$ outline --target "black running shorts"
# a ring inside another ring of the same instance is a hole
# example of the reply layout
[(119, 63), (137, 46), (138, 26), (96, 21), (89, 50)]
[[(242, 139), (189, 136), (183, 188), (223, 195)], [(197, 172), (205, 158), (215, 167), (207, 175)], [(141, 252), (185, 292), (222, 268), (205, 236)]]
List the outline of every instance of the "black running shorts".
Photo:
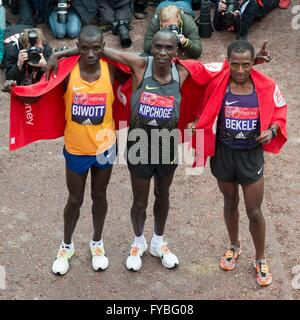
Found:
[(221, 143), (217, 141), (215, 156), (211, 158), (210, 162), (211, 170), (212, 174), (220, 181), (225, 182), (237, 182), (242, 185), (247, 184), (251, 184), (259, 180), (263, 176), (264, 166), (264, 158), (263, 151), (261, 147), (256, 148), (247, 150), (235, 150), (227, 147)]
[(139, 178), (144, 179), (148, 179), (156, 175), (159, 179), (160, 178), (168, 176), (173, 173), (176, 169), (178, 165), (179, 164), (136, 164), (134, 165), (129, 162), (127, 164), (130, 171), (133, 175)]

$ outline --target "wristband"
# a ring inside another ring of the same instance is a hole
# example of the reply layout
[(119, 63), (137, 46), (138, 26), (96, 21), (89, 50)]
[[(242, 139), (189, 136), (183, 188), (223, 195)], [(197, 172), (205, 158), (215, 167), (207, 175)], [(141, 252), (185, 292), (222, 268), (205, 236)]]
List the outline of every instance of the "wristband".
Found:
[(272, 134), (272, 138), (275, 138), (277, 134), (277, 130), (273, 127), (270, 127), (269, 130), (271, 130)]

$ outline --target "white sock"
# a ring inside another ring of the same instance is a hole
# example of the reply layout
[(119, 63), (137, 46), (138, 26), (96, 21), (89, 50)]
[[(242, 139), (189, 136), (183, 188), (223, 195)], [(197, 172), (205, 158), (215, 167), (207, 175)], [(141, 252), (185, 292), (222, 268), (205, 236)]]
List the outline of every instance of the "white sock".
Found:
[(157, 247), (161, 246), (163, 243), (163, 235), (161, 236), (159, 236), (154, 233), (153, 232), (153, 236), (151, 242), (152, 246)]
[(103, 243), (103, 240), (101, 239), (102, 240), (98, 241), (91, 240), (90, 243), (91, 246), (100, 245), (104, 244)]
[(64, 246), (68, 246), (70, 249), (74, 249), (74, 245), (72, 241), (70, 244), (66, 244), (63, 240), (62, 242), (63, 247)]
[(146, 241), (144, 236), (143, 234), (140, 236), (135, 236), (134, 240), (134, 244), (135, 243), (142, 246), (144, 245)]

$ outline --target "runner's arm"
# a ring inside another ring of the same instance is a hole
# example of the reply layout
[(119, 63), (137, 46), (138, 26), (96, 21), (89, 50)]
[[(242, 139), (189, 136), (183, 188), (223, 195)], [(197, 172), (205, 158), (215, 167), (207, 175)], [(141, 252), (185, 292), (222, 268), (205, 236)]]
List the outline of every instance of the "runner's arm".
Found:
[(78, 48), (76, 47), (69, 49), (64, 51), (54, 52), (49, 58), (46, 65), (45, 72), (46, 80), (49, 80), (52, 70), (53, 72), (54, 78), (56, 78), (56, 76), (58, 68), (58, 64), (57, 62), (60, 58), (73, 56), (79, 54)]
[(145, 67), (146, 63), (146, 58), (141, 56), (136, 53), (126, 52), (120, 51), (110, 48), (105, 47), (103, 53), (103, 57), (104, 57), (113, 61), (124, 64), (130, 67), (135, 74), (138, 70), (138, 72), (143, 68)]

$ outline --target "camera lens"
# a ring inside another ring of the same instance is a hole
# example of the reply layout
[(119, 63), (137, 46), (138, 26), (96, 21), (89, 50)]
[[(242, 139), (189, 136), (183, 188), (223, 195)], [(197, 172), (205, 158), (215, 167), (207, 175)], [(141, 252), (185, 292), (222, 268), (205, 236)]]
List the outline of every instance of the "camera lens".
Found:
[(129, 48), (131, 46), (132, 42), (132, 41), (130, 38), (129, 32), (129, 28), (128, 21), (126, 20), (119, 20), (118, 25), (118, 33), (120, 38), (121, 46), (125, 48)]
[(38, 64), (41, 59), (41, 56), (38, 49), (36, 48), (32, 48), (34, 49), (29, 49), (28, 52), (28, 62), (32, 63), (33, 64)]
[(57, 11), (57, 22), (59, 23), (66, 24), (68, 22), (68, 18), (67, 5), (68, 0), (58, 0)]

